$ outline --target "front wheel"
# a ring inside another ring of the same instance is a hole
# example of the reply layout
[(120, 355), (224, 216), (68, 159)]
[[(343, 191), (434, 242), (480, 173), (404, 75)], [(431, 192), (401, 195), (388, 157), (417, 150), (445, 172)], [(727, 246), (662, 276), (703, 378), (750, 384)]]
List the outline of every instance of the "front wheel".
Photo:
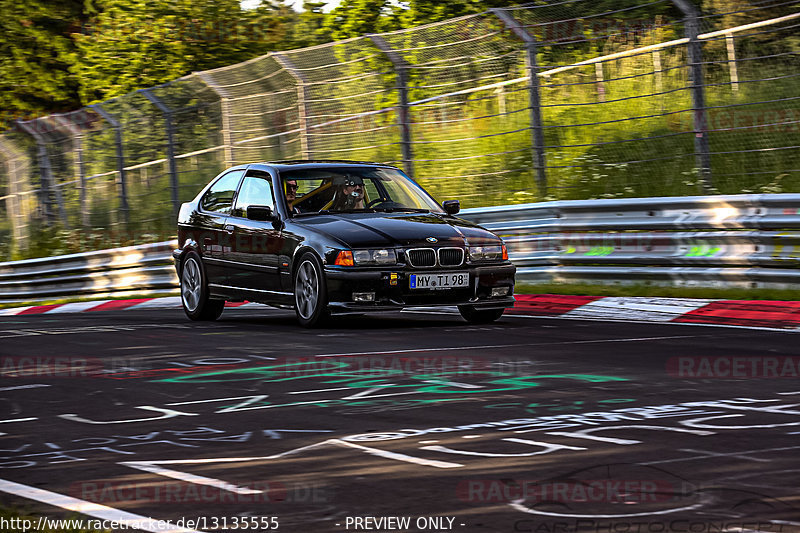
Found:
[(310, 328), (316, 327), (325, 321), (329, 315), (327, 307), (327, 286), (322, 267), (318, 258), (313, 253), (306, 253), (300, 258), (299, 265), (295, 272), (294, 279), (294, 287), (295, 309), (298, 321), (302, 326)]
[(505, 308), (493, 309), (477, 309), (473, 306), (467, 305), (463, 306), (458, 306), (458, 310), (464, 319), (471, 324), (485, 324), (493, 322), (499, 319), (503, 315)]
[(182, 266), (180, 284), (182, 306), (188, 318), (198, 321), (214, 321), (223, 313), (225, 301), (210, 299), (205, 274), (200, 257), (194, 252), (190, 252), (185, 259)]

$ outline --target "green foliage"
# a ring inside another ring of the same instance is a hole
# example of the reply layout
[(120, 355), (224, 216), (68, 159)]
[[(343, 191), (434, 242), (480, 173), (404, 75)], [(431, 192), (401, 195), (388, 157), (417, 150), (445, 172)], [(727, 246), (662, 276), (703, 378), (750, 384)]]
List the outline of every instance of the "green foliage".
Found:
[(82, 33), (73, 34), (78, 49), (72, 61), (72, 72), (81, 79), (80, 97), (85, 104), (114, 97), (138, 89), (169, 81), (194, 71), (209, 69), (238, 62), (281, 46), (286, 40), (289, 13), (285, 7), (277, 7), (267, 4), (248, 12), (242, 10), (238, 0), (176, 0), (169, 2), (150, 2), (146, 0), (101, 0), (98, 13), (87, 22)]
[(293, 48), (301, 48), (315, 45), (335, 40), (331, 37), (329, 29), (325, 26), (327, 15), (323, 10), (326, 4), (324, 1), (312, 2), (314, 1), (305, 0), (302, 11), (294, 17), (294, 21), (291, 25), (291, 33), (290, 46), (284, 49)]
[(345, 0), (328, 15), (325, 25), (325, 28), (333, 40), (342, 40), (352, 37), (356, 37), (371, 33), (378, 33), (395, 29), (392, 24), (395, 20), (387, 16), (389, 7), (389, 0)]
[(58, 2), (43, 0), (0, 0), (0, 109), (4, 110), (0, 118), (0, 128), (7, 127), (15, 118), (26, 118), (51, 112), (74, 109), (79, 106), (77, 77), (68, 70), (76, 47), (69, 36), (71, 29), (82, 24), (82, 2), (78, 0), (65, 0)]

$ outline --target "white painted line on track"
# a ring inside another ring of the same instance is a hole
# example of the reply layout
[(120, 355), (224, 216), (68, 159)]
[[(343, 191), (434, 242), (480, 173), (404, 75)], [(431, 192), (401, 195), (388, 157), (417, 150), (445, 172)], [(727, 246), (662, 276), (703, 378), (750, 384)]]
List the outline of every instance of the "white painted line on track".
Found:
[(98, 519), (114, 521), (119, 524), (124, 524), (126, 528), (161, 533), (204, 533), (197, 530), (188, 529), (163, 521), (131, 513), (96, 503), (83, 500), (33, 487), (6, 480), (0, 479), (0, 492), (11, 494), (93, 517)]
[(389, 459), (412, 463), (424, 466), (430, 466), (440, 468), (455, 468), (462, 467), (462, 464), (440, 461), (424, 459), (386, 450), (368, 447), (336, 439), (335, 444), (361, 450), (369, 454)]
[(706, 323), (676, 322), (670, 321), (653, 323), (653, 321), (644, 320), (611, 318), (601, 317), (579, 317), (562, 315), (554, 316), (543, 316), (516, 314), (502, 315), (501, 320), (513, 318), (532, 319), (559, 320), (584, 321), (601, 322), (614, 322), (660, 325), (707, 327), (732, 328), (735, 329), (756, 330), (794, 334), (800, 332), (800, 327), (792, 328), (772, 328), (760, 326), (738, 325), (715, 323)]
[(29, 389), (46, 387), (50, 387), (53, 385), (45, 384), (29, 384), (25, 385), (6, 387), (0, 388), (0, 391), (7, 391), (25, 389)]
[(0, 423), (12, 423), (17, 422), (34, 421), (39, 419), (36, 417), (30, 417), (28, 418), (12, 419), (4, 420), (0, 420)]

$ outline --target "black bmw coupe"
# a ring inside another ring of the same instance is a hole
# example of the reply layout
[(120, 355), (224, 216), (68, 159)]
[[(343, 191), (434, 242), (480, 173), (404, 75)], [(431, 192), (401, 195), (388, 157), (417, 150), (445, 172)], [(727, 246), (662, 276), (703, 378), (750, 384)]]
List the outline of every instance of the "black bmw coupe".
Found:
[(192, 201), (182, 205), (178, 220), (179, 248), (173, 252), (185, 312), (192, 320), (214, 320), (221, 315), (225, 301), (250, 301), (294, 309), (301, 325), (313, 328), (331, 314), (357, 314), (401, 309), (408, 306), (457, 306), (462, 316), (471, 323), (494, 322), (513, 301), (515, 267), (509, 262), (505, 245), (499, 237), (475, 224), (456, 217), (460, 205), (456, 199), (439, 204), (424, 190), (395, 167), (380, 164), (342, 161), (285, 161), (234, 166), (213, 179)]

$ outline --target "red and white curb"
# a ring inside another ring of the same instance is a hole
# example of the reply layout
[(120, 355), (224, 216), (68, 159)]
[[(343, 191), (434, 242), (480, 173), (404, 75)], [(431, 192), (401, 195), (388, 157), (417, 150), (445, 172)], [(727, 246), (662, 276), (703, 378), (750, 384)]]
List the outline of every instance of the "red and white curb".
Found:
[[(635, 297), (603, 297), (543, 294), (537, 295), (516, 295), (517, 303), (514, 308), (506, 311), (506, 315), (516, 315), (561, 318), (672, 323), (719, 325), (787, 330), (800, 330), (800, 301), (752, 301)], [(84, 313), (82, 312), (160, 309), (181, 309), (180, 297), (172, 297), (82, 302), (61, 304), (30, 306), (0, 310), (0, 316), (14, 316), (35, 314)], [(248, 308), (263, 308), (262, 304), (246, 303), (227, 303), (225, 307)]]
[[(31, 306), (12, 308), (0, 310), (0, 316), (13, 316), (35, 314), (49, 314), (103, 311), (137, 310), (152, 309), (181, 309), (181, 297), (170, 297), (137, 299), (117, 300), (106, 300)], [(242, 303), (228, 302), (225, 307), (264, 307), (259, 304), (246, 302)]]
[(604, 320), (717, 325), (788, 330), (800, 330), (800, 301), (761, 301), (693, 299), (642, 297), (599, 297), (543, 294), (545, 295), (516, 295), (517, 305), (505, 313), (510, 314)]

